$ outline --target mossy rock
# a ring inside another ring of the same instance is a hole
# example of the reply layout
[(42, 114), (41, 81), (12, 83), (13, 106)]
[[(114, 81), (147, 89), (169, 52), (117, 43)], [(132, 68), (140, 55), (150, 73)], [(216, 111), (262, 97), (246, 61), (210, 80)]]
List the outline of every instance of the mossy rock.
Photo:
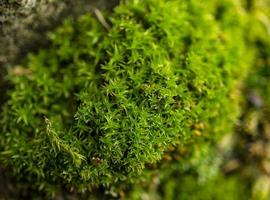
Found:
[(8, 92), (9, 99), (4, 106), (1, 114), (0, 157), (3, 166), (10, 167), (19, 179), (31, 183), (30, 187), (51, 193), (53, 189), (60, 186), (81, 192), (100, 186), (109, 187), (137, 183), (145, 178), (145, 167), (166, 159), (164, 152), (173, 149), (184, 149), (177, 159), (183, 171), (189, 168), (199, 169), (210, 158), (207, 152), (211, 150), (220, 138), (231, 131), (239, 114), (239, 102), (241, 98), (238, 92), (245, 77), (253, 63), (254, 49), (248, 49), (247, 31), (249, 18), (245, 8), (231, 0), (201, 2), (187, 0), (183, 1), (175, 0), (131, 0), (121, 2), (112, 15), (104, 19), (99, 12), (98, 19), (90, 15), (85, 15), (76, 20), (67, 20), (54, 32), (50, 34), (52, 46), (30, 56), (21, 65), (11, 70), (8, 77), (13, 87)]
[(59, 1), (55, 0), (2, 0), (0, 3), (0, 46), (5, 48), (0, 48), (0, 66), (18, 64), (26, 55), (30, 51), (36, 51), (41, 48), (48, 46), (49, 41), (46, 33), (53, 30), (62, 23), (64, 19), (71, 16), (76, 17), (82, 14), (92, 12), (96, 8), (104, 10), (110, 10), (117, 4), (118, 0), (107, 1), (101, 0), (97, 1), (89, 0), (80, 0), (76, 1), (63, 0)]

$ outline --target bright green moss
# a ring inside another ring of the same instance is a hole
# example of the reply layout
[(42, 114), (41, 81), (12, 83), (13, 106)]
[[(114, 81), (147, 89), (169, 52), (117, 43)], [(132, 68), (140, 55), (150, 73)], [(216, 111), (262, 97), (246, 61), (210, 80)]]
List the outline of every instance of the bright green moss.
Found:
[[(192, 176), (188, 176), (186, 175), (181, 178), (175, 179), (175, 174), (171, 174), (166, 181), (163, 187), (157, 187), (154, 189), (144, 190), (138, 185), (126, 199), (130, 199), (139, 200), (143, 196), (150, 199), (175, 200), (213, 200), (211, 199), (220, 200), (240, 200), (249, 199), (248, 192), (243, 180), (239, 177), (224, 177), (220, 175), (207, 181), (203, 183), (198, 183), (197, 179)], [(152, 183), (153, 188), (154, 183)]]
[(219, 138), (230, 131), (238, 115), (238, 91), (240, 83), (248, 71), (249, 64), (253, 57), (245, 43), (245, 32), (248, 19), (244, 10), (232, 1), (210, 1), (202, 3), (197, 1), (159, 0), (129, 0), (121, 3), (110, 18), (111, 27), (108, 31), (95, 19), (87, 14), (76, 21), (67, 20), (56, 32), (51, 34), (52, 47), (29, 57), (24, 66), (10, 73), (9, 78), (14, 87), (9, 93), (10, 98), (4, 107), (1, 116), (1, 163), (12, 168), (19, 178), (26, 178), (33, 186), (42, 190), (60, 184), (83, 191), (95, 185), (111, 185), (136, 181), (146, 165), (160, 161), (167, 149), (172, 145), (186, 148), (189, 156), (183, 157), (183, 168), (200, 165), (203, 160), (200, 155)]
[(162, 161), (155, 169), (151, 168), (147, 171), (150, 175), (145, 184), (133, 185), (132, 189), (129, 193), (127, 199), (142, 199), (142, 196), (151, 199), (200, 199), (204, 200), (215, 199), (235, 199), (239, 200), (244, 199), (261, 200), (268, 199), (270, 193), (267, 166), (269, 166), (269, 141), (267, 132), (269, 131), (269, 96), (270, 64), (269, 60), (270, 54), (270, 40), (266, 25), (264, 21), (270, 13), (267, 1), (248, 1), (252, 4), (248, 8), (248, 27), (246, 31), (249, 49), (254, 52), (253, 57), (252, 68), (244, 82), (243, 100), (241, 102), (242, 113), (234, 132), (231, 137), (226, 136), (214, 145), (205, 142), (198, 144), (198, 139), (194, 144), (193, 148), (187, 147), (192, 154), (187, 154), (184, 147), (173, 148), (166, 152), (164, 158), (171, 161)]

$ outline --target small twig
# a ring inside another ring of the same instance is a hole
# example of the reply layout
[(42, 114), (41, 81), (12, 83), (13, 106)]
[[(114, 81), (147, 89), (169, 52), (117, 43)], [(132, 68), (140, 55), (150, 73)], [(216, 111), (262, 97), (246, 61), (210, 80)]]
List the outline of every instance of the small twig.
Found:
[(94, 8), (94, 12), (97, 18), (102, 25), (108, 30), (110, 30), (111, 27), (110, 26), (106, 21), (100, 10), (96, 8)]
[(265, 14), (259, 13), (258, 16), (259, 21), (264, 25), (267, 31), (268, 35), (270, 35), (270, 20), (269, 19)]

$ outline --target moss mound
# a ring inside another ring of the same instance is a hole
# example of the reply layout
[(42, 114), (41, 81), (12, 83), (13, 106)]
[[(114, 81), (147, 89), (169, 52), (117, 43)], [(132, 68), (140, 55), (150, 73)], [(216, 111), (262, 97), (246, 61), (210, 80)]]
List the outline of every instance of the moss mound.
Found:
[(146, 165), (150, 170), (153, 165), (161, 160), (172, 160), (180, 164), (180, 170), (194, 169), (203, 171), (203, 164), (211, 160), (211, 152), (217, 140), (231, 131), (239, 114), (239, 102), (241, 98), (238, 93), (242, 82), (252, 65), (255, 50), (248, 47), (247, 29), (250, 19), (245, 8), (231, 0), (202, 2), (186, 0), (132, 0), (121, 2), (107, 22), (101, 16), (97, 19), (89, 15), (85, 15), (76, 20), (68, 20), (54, 32), (50, 34), (52, 44), (50, 48), (30, 56), (22, 65), (11, 70), (8, 77), (13, 87), (8, 93), (8, 99), (1, 114), (0, 157), (1, 162), (6, 168), (10, 167), (19, 179), (31, 183), (31, 187), (51, 193), (53, 188), (60, 185), (69, 189), (81, 192), (91, 189), (96, 186), (115, 187), (140, 181), (146, 179), (144, 171)]

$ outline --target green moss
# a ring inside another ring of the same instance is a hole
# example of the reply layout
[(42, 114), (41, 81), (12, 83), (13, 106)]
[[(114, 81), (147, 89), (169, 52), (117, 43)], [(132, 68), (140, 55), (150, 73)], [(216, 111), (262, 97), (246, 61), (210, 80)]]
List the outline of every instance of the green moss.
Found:
[(99, 21), (88, 15), (83, 16), (77, 21), (68, 20), (51, 35), (52, 47), (29, 57), (21, 67), (11, 71), (9, 77), (14, 88), (8, 92), (10, 98), (4, 106), (1, 116), (0, 159), (5, 167), (11, 167), (18, 178), (32, 183), (32, 187), (42, 190), (48, 190), (55, 185), (61, 184), (68, 188), (84, 191), (97, 185), (108, 186), (131, 183), (143, 179), (142, 173), (146, 165), (153, 164), (161, 160), (166, 150), (173, 146), (184, 148), (187, 153), (183, 156), (181, 169), (200, 168), (205, 161), (206, 154), (220, 137), (231, 131), (239, 112), (239, 96), (236, 91), (240, 90), (240, 85), (252, 63), (253, 51), (247, 48), (246, 39), (246, 30), (249, 19), (245, 10), (233, 1), (228, 0), (220, 2), (214, 0), (202, 3), (197, 1), (159, 0), (135, 1), (122, 1), (110, 18), (110, 30), (106, 30)]
[[(182, 147), (167, 151), (164, 158), (172, 160), (169, 162), (164, 160), (154, 171), (151, 167), (148, 172), (151, 174), (149, 179), (144, 184), (134, 185), (128, 196), (128, 199), (141, 199), (146, 196), (150, 199), (201, 199), (205, 200), (214, 199), (259, 199), (261, 200), (269, 198), (269, 180), (268, 176), (269, 158), (268, 154), (269, 150), (269, 140), (267, 132), (269, 131), (269, 72), (269, 57), (270, 53), (269, 49), (270, 45), (269, 35), (266, 25), (262, 19), (266, 19), (269, 12), (269, 7), (266, 1), (257, 1), (255, 2), (249, 1), (253, 5), (248, 7), (248, 27), (246, 30), (249, 50), (254, 51), (254, 61), (251, 63), (252, 67), (244, 83), (243, 97), (241, 105), (242, 113), (240, 118), (231, 137), (226, 136), (221, 140), (217, 141), (216, 147), (205, 143), (198, 145), (198, 141), (194, 142), (197, 148), (189, 148), (193, 154), (186, 154), (186, 150)], [(177, 161), (180, 155), (181, 159)], [(187, 160), (183, 160), (186, 156)]]
[(143, 196), (149, 199), (155, 199), (174, 200), (172, 199), (181, 200), (230, 200), (249, 199), (249, 198), (246, 186), (241, 178), (236, 176), (230, 177), (224, 177), (220, 174), (216, 177), (211, 179), (206, 182), (202, 183), (198, 183), (197, 179), (192, 176), (185, 176), (181, 178), (175, 179), (175, 175), (174, 177), (169, 176), (162, 188), (159, 188), (160, 191), (151, 191), (153, 190), (146, 191), (139, 187), (134, 190), (127, 199), (142, 199), (141, 197)]

